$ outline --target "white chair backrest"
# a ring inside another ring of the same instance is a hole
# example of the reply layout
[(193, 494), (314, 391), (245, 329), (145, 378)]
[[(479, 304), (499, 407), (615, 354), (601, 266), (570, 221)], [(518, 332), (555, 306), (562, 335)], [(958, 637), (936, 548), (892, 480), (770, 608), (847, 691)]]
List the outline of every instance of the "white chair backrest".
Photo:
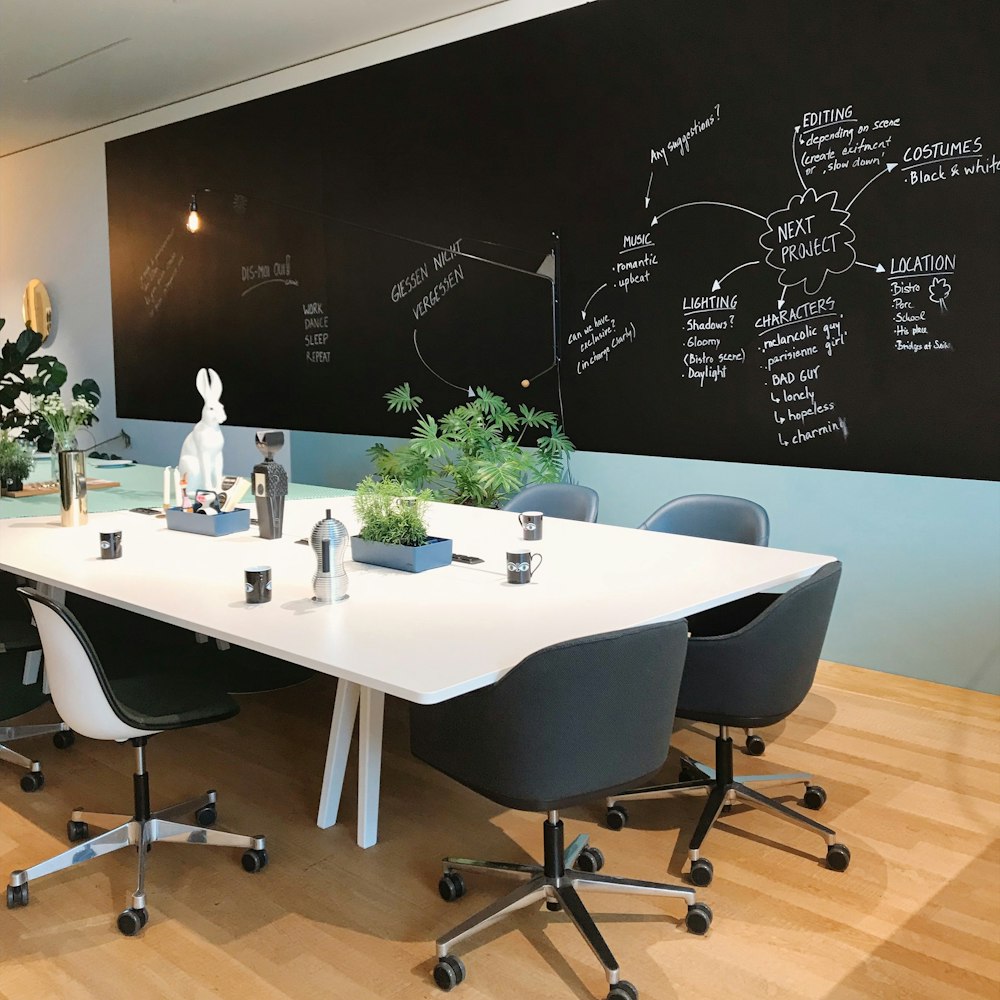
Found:
[(88, 652), (76, 632), (65, 618), (46, 603), (26, 593), (42, 642), (45, 672), (54, 705), (63, 721), (73, 730), (81, 735), (95, 739), (122, 741), (135, 737), (153, 735), (150, 731), (136, 729), (119, 719), (109, 703)]

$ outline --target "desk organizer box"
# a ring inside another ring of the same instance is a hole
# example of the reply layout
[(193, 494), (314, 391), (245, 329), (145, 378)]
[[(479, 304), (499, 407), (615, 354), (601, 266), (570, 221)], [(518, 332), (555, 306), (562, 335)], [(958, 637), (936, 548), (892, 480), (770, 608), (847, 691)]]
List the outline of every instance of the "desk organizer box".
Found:
[(247, 530), (250, 526), (250, 509), (242, 508), (212, 516), (198, 513), (186, 512), (177, 506), (166, 510), (167, 529), (177, 530), (211, 536), (221, 536)]

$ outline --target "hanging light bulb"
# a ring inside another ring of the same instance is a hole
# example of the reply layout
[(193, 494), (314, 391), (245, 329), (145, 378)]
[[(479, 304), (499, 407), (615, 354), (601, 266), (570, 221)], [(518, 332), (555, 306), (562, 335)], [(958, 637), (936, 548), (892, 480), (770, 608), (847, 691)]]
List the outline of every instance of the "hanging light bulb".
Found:
[(187, 230), (192, 233), (198, 232), (201, 226), (201, 222), (198, 210), (196, 196), (193, 194), (191, 198), (186, 225)]

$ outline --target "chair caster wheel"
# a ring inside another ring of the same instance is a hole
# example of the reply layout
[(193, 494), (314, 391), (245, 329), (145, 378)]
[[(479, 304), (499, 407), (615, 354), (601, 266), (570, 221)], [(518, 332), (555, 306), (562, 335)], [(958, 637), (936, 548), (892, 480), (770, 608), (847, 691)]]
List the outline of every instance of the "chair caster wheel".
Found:
[(697, 935), (705, 935), (712, 924), (713, 914), (709, 906), (704, 903), (698, 902), (689, 906), (685, 920), (686, 929), (690, 932)]
[(436, 984), (442, 991), (449, 992), (464, 981), (466, 977), (466, 970), (463, 962), (457, 956), (449, 955), (438, 960), (433, 971), (433, 977)]
[(623, 805), (616, 805), (608, 808), (606, 816), (606, 822), (609, 829), (618, 831), (622, 829), (627, 825), (628, 819), (628, 811)]
[(756, 734), (752, 734), (747, 736), (745, 744), (746, 753), (752, 756), (762, 756), (766, 748), (766, 744), (763, 738)]
[(58, 749), (63, 750), (72, 746), (75, 742), (75, 733), (71, 730), (63, 730), (53, 734), (52, 739), (53, 745)]
[(44, 785), (44, 774), (40, 771), (34, 771), (25, 773), (20, 779), (20, 786), (23, 791), (28, 792), (34, 792), (40, 790)]
[(442, 899), (447, 902), (453, 902), (464, 896), (466, 892), (466, 888), (463, 877), (458, 872), (452, 871), (447, 871), (441, 877), (438, 884), (438, 892)]
[(67, 838), (70, 843), (86, 840), (90, 836), (89, 826), (86, 822), (70, 820), (67, 823)]
[(7, 885), (6, 904), (8, 909), (12, 909), (19, 907), (27, 906), (29, 902), (29, 891), (27, 882), (17, 886), (11, 885)]
[(250, 873), (257, 873), (264, 869), (268, 863), (268, 856), (266, 850), (262, 849), (247, 849), (242, 856), (242, 866), (244, 870)]
[(806, 785), (803, 796), (802, 803), (805, 807), (814, 810), (819, 810), (825, 804), (827, 797), (825, 790), (821, 786), (815, 785)]
[(574, 866), (576, 869), (588, 873), (597, 873), (602, 869), (605, 863), (605, 859), (603, 853), (596, 847), (588, 846), (582, 850), (578, 856)]
[(708, 859), (700, 858), (691, 863), (689, 876), (692, 883), (697, 886), (702, 887), (706, 887), (711, 884), (714, 876), (714, 869), (712, 864)]
[(195, 819), (198, 825), (205, 827), (213, 825), (217, 819), (217, 810), (214, 804), (201, 806), (195, 813)]
[(607, 996), (607, 1000), (638, 1000), (639, 995), (636, 987), (628, 981), (621, 980), (612, 987)]
[(117, 923), (118, 930), (125, 936), (134, 936), (145, 926), (148, 921), (148, 910), (145, 908), (127, 908), (118, 915)]
[(551, 912), (557, 912), (561, 911), (562, 907), (561, 903), (558, 900), (546, 900), (546, 909)]
[(834, 871), (843, 872), (848, 868), (850, 862), (851, 856), (849, 848), (845, 844), (835, 843), (828, 847), (826, 856), (827, 866)]

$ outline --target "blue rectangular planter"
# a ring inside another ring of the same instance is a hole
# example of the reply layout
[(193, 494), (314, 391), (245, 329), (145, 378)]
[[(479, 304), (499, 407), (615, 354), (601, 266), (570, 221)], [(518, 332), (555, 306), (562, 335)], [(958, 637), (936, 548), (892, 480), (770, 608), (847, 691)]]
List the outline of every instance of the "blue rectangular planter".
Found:
[(411, 572), (421, 572), (451, 564), (452, 540), (428, 536), (427, 542), (421, 546), (410, 546), (368, 541), (362, 539), (358, 536), (351, 536), (351, 557), (355, 562), (371, 564)]

